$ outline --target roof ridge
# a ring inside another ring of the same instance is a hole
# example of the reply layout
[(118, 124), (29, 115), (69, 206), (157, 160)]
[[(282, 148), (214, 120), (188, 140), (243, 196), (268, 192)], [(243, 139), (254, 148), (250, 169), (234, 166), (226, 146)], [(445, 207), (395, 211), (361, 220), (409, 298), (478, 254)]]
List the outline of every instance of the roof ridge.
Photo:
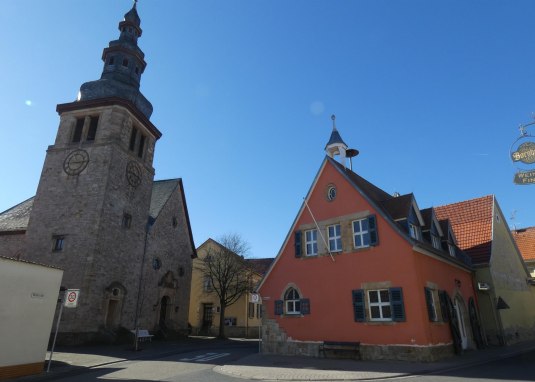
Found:
[(5, 210), (1, 212), (0, 211), (0, 215), (2, 215), (7, 212), (18, 207), (23, 204), (35, 198), (35, 195), (31, 197)]
[(493, 194), (489, 194), (484, 196), (483, 196), (457, 202), (449, 203), (447, 204), (434, 206), (434, 208), (446, 207), (456, 205), (463, 203), (473, 202), (473, 201), (485, 199), (490, 198), (495, 198), (495, 195)]

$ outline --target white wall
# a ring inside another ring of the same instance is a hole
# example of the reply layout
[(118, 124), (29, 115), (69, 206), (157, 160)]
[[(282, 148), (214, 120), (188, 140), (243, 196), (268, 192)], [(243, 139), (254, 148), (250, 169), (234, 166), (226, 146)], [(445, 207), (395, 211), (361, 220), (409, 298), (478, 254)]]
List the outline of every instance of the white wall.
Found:
[(44, 362), (62, 278), (63, 270), (48, 267), (31, 263), (0, 257), (0, 367)]

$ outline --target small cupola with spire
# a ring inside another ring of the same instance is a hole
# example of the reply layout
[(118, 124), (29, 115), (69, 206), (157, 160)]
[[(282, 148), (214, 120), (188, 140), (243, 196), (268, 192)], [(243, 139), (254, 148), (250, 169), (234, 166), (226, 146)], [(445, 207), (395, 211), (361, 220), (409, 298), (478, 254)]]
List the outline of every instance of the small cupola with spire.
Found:
[[(339, 162), (347, 169), (347, 158), (351, 159), (351, 158), (359, 154), (358, 150), (348, 148), (347, 144), (343, 140), (341, 136), (336, 127), (336, 123), (335, 122), (336, 118), (334, 114), (331, 116), (332, 124), (332, 132), (329, 140), (325, 147), (326, 154), (331, 158), (335, 158), (335, 156), (339, 156)], [(352, 162), (351, 164), (351, 170), (352, 168)]]

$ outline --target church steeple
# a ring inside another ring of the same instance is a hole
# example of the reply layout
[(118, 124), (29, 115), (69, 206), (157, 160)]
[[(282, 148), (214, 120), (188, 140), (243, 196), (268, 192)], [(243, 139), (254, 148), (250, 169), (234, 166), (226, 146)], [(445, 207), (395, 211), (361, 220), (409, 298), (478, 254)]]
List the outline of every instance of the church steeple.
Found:
[(145, 69), (146, 65), (144, 54), (137, 44), (137, 40), (142, 35), (141, 21), (137, 11), (137, 0), (132, 7), (124, 16), (118, 27), (120, 34), (118, 39), (109, 42), (109, 46), (103, 50), (102, 59), (105, 62), (100, 80), (85, 83), (81, 86), (78, 101), (83, 101), (116, 97), (124, 99), (133, 103), (141, 113), (150, 118), (153, 109), (151, 104), (139, 91), (141, 76)]

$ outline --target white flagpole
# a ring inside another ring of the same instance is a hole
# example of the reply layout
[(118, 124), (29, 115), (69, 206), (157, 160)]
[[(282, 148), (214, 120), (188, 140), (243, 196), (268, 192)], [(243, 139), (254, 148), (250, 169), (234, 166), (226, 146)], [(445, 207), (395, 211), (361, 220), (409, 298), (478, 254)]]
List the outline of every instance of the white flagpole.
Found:
[(308, 210), (314, 222), (325, 246), (333, 262), (335, 262), (335, 260), (332, 254), (319, 226), (306, 200), (306, 198), (303, 198), (303, 199)]

